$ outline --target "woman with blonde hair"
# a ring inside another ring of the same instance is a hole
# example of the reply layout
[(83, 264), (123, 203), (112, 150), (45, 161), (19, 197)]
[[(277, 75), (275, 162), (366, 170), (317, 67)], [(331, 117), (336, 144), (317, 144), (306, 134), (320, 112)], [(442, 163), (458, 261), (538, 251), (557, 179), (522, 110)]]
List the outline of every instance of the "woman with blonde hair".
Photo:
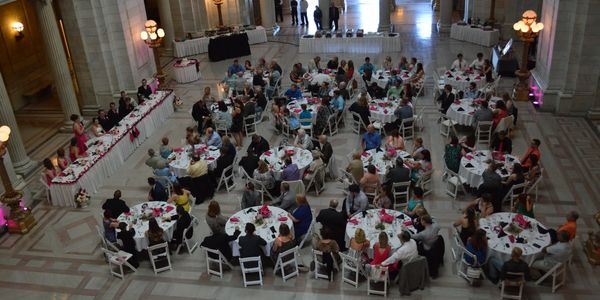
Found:
[(206, 215), (206, 222), (213, 233), (225, 233), (225, 226), (228, 218), (222, 215), (219, 203), (215, 200), (211, 200), (208, 206), (208, 209)]
[(373, 251), (373, 258), (370, 262), (370, 265), (379, 265), (389, 257), (391, 253), (391, 247), (389, 244), (388, 236), (386, 232), (380, 232), (378, 238), (378, 242), (374, 244)]
[(350, 244), (350, 249), (352, 249), (358, 252), (359, 253), (365, 252), (370, 246), (370, 242), (366, 239), (366, 235), (363, 229), (359, 228), (357, 228), (355, 232), (355, 236), (351, 239)]

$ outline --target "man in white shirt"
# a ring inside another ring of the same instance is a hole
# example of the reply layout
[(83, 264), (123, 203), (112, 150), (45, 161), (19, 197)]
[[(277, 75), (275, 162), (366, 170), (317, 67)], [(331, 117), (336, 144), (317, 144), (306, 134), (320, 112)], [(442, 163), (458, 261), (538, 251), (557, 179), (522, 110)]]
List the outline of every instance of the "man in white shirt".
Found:
[(293, 146), (307, 150), (312, 150), (313, 146), (313, 144), (311, 138), (307, 135), (306, 134), (304, 129), (298, 129), (296, 138), (294, 140)]
[(467, 62), (463, 59), (463, 57), (462, 53), (457, 54), (457, 58), (452, 64), (450, 69), (452, 70), (459, 71), (465, 71), (469, 66)]
[(300, 4), (301, 20), (300, 19), (301, 23), (302, 26), (306, 25), (307, 26), (309, 25), (308, 21), (307, 12), (308, 4), (307, 0), (301, 0)]
[[(404, 231), (398, 235), (401, 243), (400, 247), (389, 257), (380, 264), (383, 266), (388, 266), (396, 263), (400, 261), (405, 264), (411, 261), (419, 256), (417, 249), (417, 244), (415, 240), (411, 239), (410, 234)], [(390, 274), (390, 278), (395, 277), (395, 274)]]
[(477, 58), (471, 63), (470, 68), (481, 71), (483, 70), (484, 59), (483, 58), (483, 53), (477, 53)]
[(536, 280), (543, 274), (549, 271), (556, 265), (559, 263), (564, 263), (568, 260), (571, 255), (572, 251), (571, 245), (569, 242), (569, 233), (565, 231), (561, 231), (557, 233), (558, 242), (545, 248), (542, 252), (545, 253), (543, 258), (535, 261), (532, 265), (532, 270), (531, 277)]

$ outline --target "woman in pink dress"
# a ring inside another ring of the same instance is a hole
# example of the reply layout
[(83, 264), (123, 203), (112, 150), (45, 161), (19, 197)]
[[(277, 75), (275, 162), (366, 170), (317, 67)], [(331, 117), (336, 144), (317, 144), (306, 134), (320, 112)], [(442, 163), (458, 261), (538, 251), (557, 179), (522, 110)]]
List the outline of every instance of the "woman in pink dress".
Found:
[(43, 164), (44, 168), (43, 173), (45, 175), (46, 183), (49, 185), (53, 184), (52, 183), (53, 178), (57, 176), (59, 174), (59, 170), (53, 165), (50, 159), (46, 158), (45, 160), (44, 158)]
[(57, 162), (58, 168), (62, 171), (66, 169), (69, 163), (66, 157), (65, 156), (65, 152), (63, 148), (59, 148), (56, 153), (57, 155)]
[(79, 152), (79, 154), (83, 154), (87, 149), (87, 145), (86, 144), (87, 140), (87, 136), (85, 132), (85, 129), (78, 115), (73, 114), (70, 118), (73, 123), (73, 131), (74, 135), (77, 140), (77, 145)]
[(78, 145), (78, 141), (76, 137), (73, 137), (70, 142), (69, 151), (69, 158), (71, 162), (73, 162), (79, 158), (84, 156), (79, 151)]
[[(390, 255), (392, 251), (391, 247), (389, 244), (388, 236), (386, 232), (380, 232), (378, 238), (378, 242), (374, 244), (373, 251), (373, 258), (370, 262), (370, 265), (379, 265), (387, 259)], [(388, 266), (388, 272), (397, 269), (397, 263)]]

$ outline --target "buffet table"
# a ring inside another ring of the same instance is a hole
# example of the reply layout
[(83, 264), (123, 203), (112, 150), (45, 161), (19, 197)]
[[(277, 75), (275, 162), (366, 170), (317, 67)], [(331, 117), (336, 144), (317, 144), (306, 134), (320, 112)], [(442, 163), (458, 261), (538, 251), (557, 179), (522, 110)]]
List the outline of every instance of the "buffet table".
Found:
[(472, 28), (469, 24), (463, 25), (459, 25), (455, 23), (451, 27), (451, 33), (450, 37), (454, 39), (473, 43), (484, 46), (490, 47), (498, 44), (500, 35), (499, 30), (495, 29), (491, 30), (484, 30), (480, 27)]
[[(174, 56), (178, 58), (183, 57), (190, 56), (203, 53), (207, 53), (208, 51), (209, 40), (215, 37), (203, 37), (201, 38), (190, 39), (183, 41), (173, 41)], [(253, 45), (251, 44), (266, 43), (267, 41), (266, 30), (261, 26), (257, 26), (256, 29), (250, 30), (246, 30), (245, 32), (248, 38), (248, 44)]]
[(95, 193), (99, 187), (103, 184), (105, 179), (115, 173), (125, 161), (155, 130), (162, 126), (166, 119), (174, 112), (173, 101), (175, 94), (171, 90), (167, 91), (160, 91), (150, 96), (150, 98), (121, 120), (119, 124), (106, 134), (88, 141), (88, 156), (79, 158), (53, 179), (50, 189), (52, 205), (56, 206), (75, 207), (74, 196), (81, 187), (91, 193)]
[(201, 75), (199, 71), (198, 64), (198, 60), (194, 59), (185, 59), (180, 62), (176, 62), (173, 66), (174, 73), (177, 83), (187, 83), (199, 80)]
[(394, 36), (380, 35), (376, 36), (352, 37), (335, 37), (327, 38), (323, 37), (319, 38), (309, 37), (301, 37), (299, 40), (299, 53), (363, 53), (400, 52), (402, 48), (401, 45), (401, 40), (399, 35)]

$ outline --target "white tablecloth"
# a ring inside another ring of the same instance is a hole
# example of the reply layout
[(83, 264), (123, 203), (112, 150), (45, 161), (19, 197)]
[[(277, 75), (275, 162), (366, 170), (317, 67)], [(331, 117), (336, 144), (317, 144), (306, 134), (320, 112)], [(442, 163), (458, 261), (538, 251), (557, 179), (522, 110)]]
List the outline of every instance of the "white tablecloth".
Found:
[[(459, 169), (459, 176), (463, 177), (468, 185), (474, 188), (479, 187), (483, 182), (482, 174), (488, 166), (487, 160), (492, 159), (492, 152), (488, 150), (480, 150), (466, 155), (461, 158)], [(515, 162), (518, 163), (519, 161), (517, 157), (510, 155), (503, 155), (504, 159), (498, 158), (495, 162), (505, 164), (496, 171), (504, 180), (508, 177), (512, 171), (512, 167)], [(468, 157), (473, 157), (469, 161)], [(473, 167), (468, 166), (469, 164)]]
[[(373, 257), (373, 247), (378, 241), (378, 236), (381, 231), (387, 232), (389, 243), (393, 251), (400, 247), (400, 241), (398, 235), (403, 230), (407, 230), (412, 234), (416, 233), (416, 230), (413, 225), (410, 217), (396, 210), (386, 209), (387, 214), (394, 216), (394, 220), (392, 224), (384, 223), (385, 229), (381, 230), (374, 228), (380, 222), (381, 209), (371, 209), (366, 211), (364, 218), (362, 213), (355, 214), (347, 224), (346, 229), (346, 237), (345, 235), (346, 246), (350, 246), (350, 241), (355, 235), (356, 230), (359, 228), (364, 229), (366, 237), (370, 242), (370, 247), (368, 251), (369, 257)], [(352, 220), (356, 220), (358, 223), (353, 225)]]
[[(187, 170), (190, 164), (190, 160), (191, 146), (187, 145), (182, 151), (175, 151), (169, 155), (169, 159), (175, 157), (175, 160), (171, 161), (169, 164), (171, 170), (175, 175), (177, 177), (183, 177), (187, 176)], [(220, 156), (220, 152), (218, 148), (214, 147), (208, 147), (207, 149), (205, 144), (194, 145), (196, 150), (200, 152), (200, 159), (206, 161), (210, 170), (214, 169), (216, 166), (216, 159)]]
[(301, 37), (299, 41), (299, 53), (377, 53), (400, 52), (402, 48), (399, 35), (393, 37), (383, 36), (370, 36), (346, 38), (347, 37), (338, 38), (334, 37), (330, 38), (307, 38)]
[[(173, 101), (175, 94), (169, 90), (152, 94), (150, 99), (140, 105), (120, 122), (120, 126), (115, 127), (109, 134), (88, 140), (88, 145), (92, 144), (87, 152), (90, 156), (79, 158), (76, 162), (71, 164), (58, 176), (54, 178), (50, 187), (51, 198), (53, 206), (75, 206), (74, 196), (81, 187), (91, 193), (95, 193), (99, 187), (103, 184), (105, 179), (111, 176), (140, 145), (157, 129), (162, 126), (166, 119), (174, 112)], [(139, 134), (132, 142), (129, 128), (138, 128)]]
[[(474, 99), (466, 98), (454, 102), (447, 111), (446, 116), (450, 119), (457, 122), (460, 125), (468, 126), (477, 125), (473, 123), (473, 116), (475, 112), (479, 107), (479, 105), (473, 103)], [(491, 98), (491, 102), (490, 105), (495, 105), (495, 102), (501, 98), (493, 97), (495, 98)]]
[[(164, 237), (166, 241), (170, 241), (174, 232), (176, 221), (163, 221), (163, 217), (170, 217), (176, 215), (176, 207), (173, 205), (158, 201), (150, 201), (133, 206), (130, 210), (130, 214), (123, 213), (118, 217), (118, 221), (132, 224), (135, 231), (135, 235), (134, 239), (136, 243), (136, 248), (138, 251), (142, 251), (148, 248), (149, 242), (145, 234), (149, 227), (149, 221), (148, 220), (150, 216), (154, 216), (158, 222), (159, 226), (166, 232)], [(159, 208), (163, 210), (158, 215), (154, 215), (153, 208)], [(143, 219), (141, 216), (147, 216)]]
[[(173, 41), (174, 55), (177, 58), (195, 55), (208, 52), (209, 37), (203, 37), (201, 38), (190, 39), (183, 41)], [(253, 30), (249, 30), (245, 31), (248, 37), (248, 42), (250, 45), (254, 44), (263, 43), (267, 42), (266, 30), (262, 26), (258, 26)]]
[(281, 158), (285, 155), (288, 150), (293, 150), (292, 163), (296, 164), (302, 176), (305, 170), (313, 160), (312, 153), (308, 150), (290, 146), (285, 147), (273, 148), (266, 152), (260, 156), (260, 160), (266, 160), (269, 165), (270, 169), (273, 173), (276, 180), (280, 180), (282, 171), (284, 167), (284, 163)]
[(479, 27), (475, 28), (471, 28), (470, 25), (463, 25), (453, 24), (451, 28), (451, 33), (450, 37), (454, 39), (465, 41), (489, 47), (493, 46), (498, 44), (500, 35), (499, 30), (495, 29), (494, 30), (486, 31)]
[(301, 105), (306, 103), (307, 109), (311, 112), (313, 123), (316, 121), (316, 116), (319, 109), (321, 105), (321, 99), (316, 97), (312, 97), (314, 98), (310, 98), (311, 102), (310, 104), (308, 98), (298, 99), (291, 101), (287, 104), (287, 108), (289, 109), (291, 114), (297, 118), (299, 118), (300, 113), (302, 112)]
[(406, 160), (407, 159), (411, 158), (410, 153), (400, 150), (396, 150), (397, 156), (392, 158), (388, 160), (383, 159), (386, 152), (383, 150), (378, 152), (377, 149), (372, 149), (362, 153), (361, 158), (366, 173), (367, 166), (371, 164), (375, 166), (381, 181), (382, 183), (385, 179), (385, 175), (388, 169), (389, 168), (393, 168), (397, 157), (399, 156)]
[(195, 81), (200, 79), (200, 73), (197, 69), (196, 65), (198, 61), (195, 59), (189, 59), (191, 60), (183, 61), (180, 63), (174, 63), (173, 67), (175, 78), (178, 83), (186, 83)]
[(374, 121), (378, 121), (383, 124), (392, 122), (396, 120), (394, 116), (394, 112), (398, 107), (400, 103), (400, 99), (391, 100), (385, 99), (373, 99), (369, 102), (369, 106), (370, 114), (371, 115), (370, 119)]
[[(551, 243), (550, 235), (547, 233), (540, 233), (538, 227), (539, 225), (545, 232), (546, 228), (536, 220), (523, 215), (526, 221), (531, 222), (531, 227), (522, 231), (517, 235), (513, 235), (515, 238), (514, 242), (511, 242), (509, 236), (512, 234), (505, 231), (506, 235), (499, 238), (500, 230), (502, 227), (500, 224), (501, 222), (508, 224), (512, 223), (515, 213), (496, 213), (486, 218), (479, 219), (480, 228), (486, 231), (488, 239), (488, 246), (490, 250), (490, 255), (495, 256), (502, 261), (506, 261), (510, 259), (511, 253), (513, 247), (519, 247), (523, 250), (523, 254), (522, 258), (527, 262), (533, 261), (537, 256), (541, 254), (542, 249)], [(522, 242), (520, 238), (524, 238)]]
[(442, 74), (439, 81), (440, 85), (450, 84), (453, 88), (453, 89), (466, 91), (468, 89), (471, 82), (475, 82), (477, 86), (477, 89), (483, 88), (485, 84), (485, 76), (476, 71), (472, 74), (468, 74), (464, 72), (460, 71), (446, 71), (446, 73)]
[[(270, 256), (270, 252), (274, 241), (279, 234), (279, 227), (281, 223), (286, 223), (293, 234), (293, 222), (288, 216), (287, 212), (280, 208), (272, 206), (267, 206), (271, 212), (271, 216), (269, 218), (263, 219), (263, 225), (257, 225), (255, 223), (257, 212), (261, 207), (257, 206), (248, 208), (235, 213), (226, 223), (225, 230), (228, 235), (233, 235), (237, 226), (241, 232), (240, 237), (245, 235), (244, 229), (246, 223), (254, 223), (256, 226), (256, 230), (254, 234), (263, 238), (268, 244), (262, 249), (266, 256)], [(231, 243), (233, 256), (240, 257), (240, 247), (237, 239)], [(233, 222), (231, 218), (238, 218), (239, 222)], [(285, 221), (279, 221), (278, 218), (285, 218)], [(274, 233), (271, 228), (272, 228), (276, 231)]]

